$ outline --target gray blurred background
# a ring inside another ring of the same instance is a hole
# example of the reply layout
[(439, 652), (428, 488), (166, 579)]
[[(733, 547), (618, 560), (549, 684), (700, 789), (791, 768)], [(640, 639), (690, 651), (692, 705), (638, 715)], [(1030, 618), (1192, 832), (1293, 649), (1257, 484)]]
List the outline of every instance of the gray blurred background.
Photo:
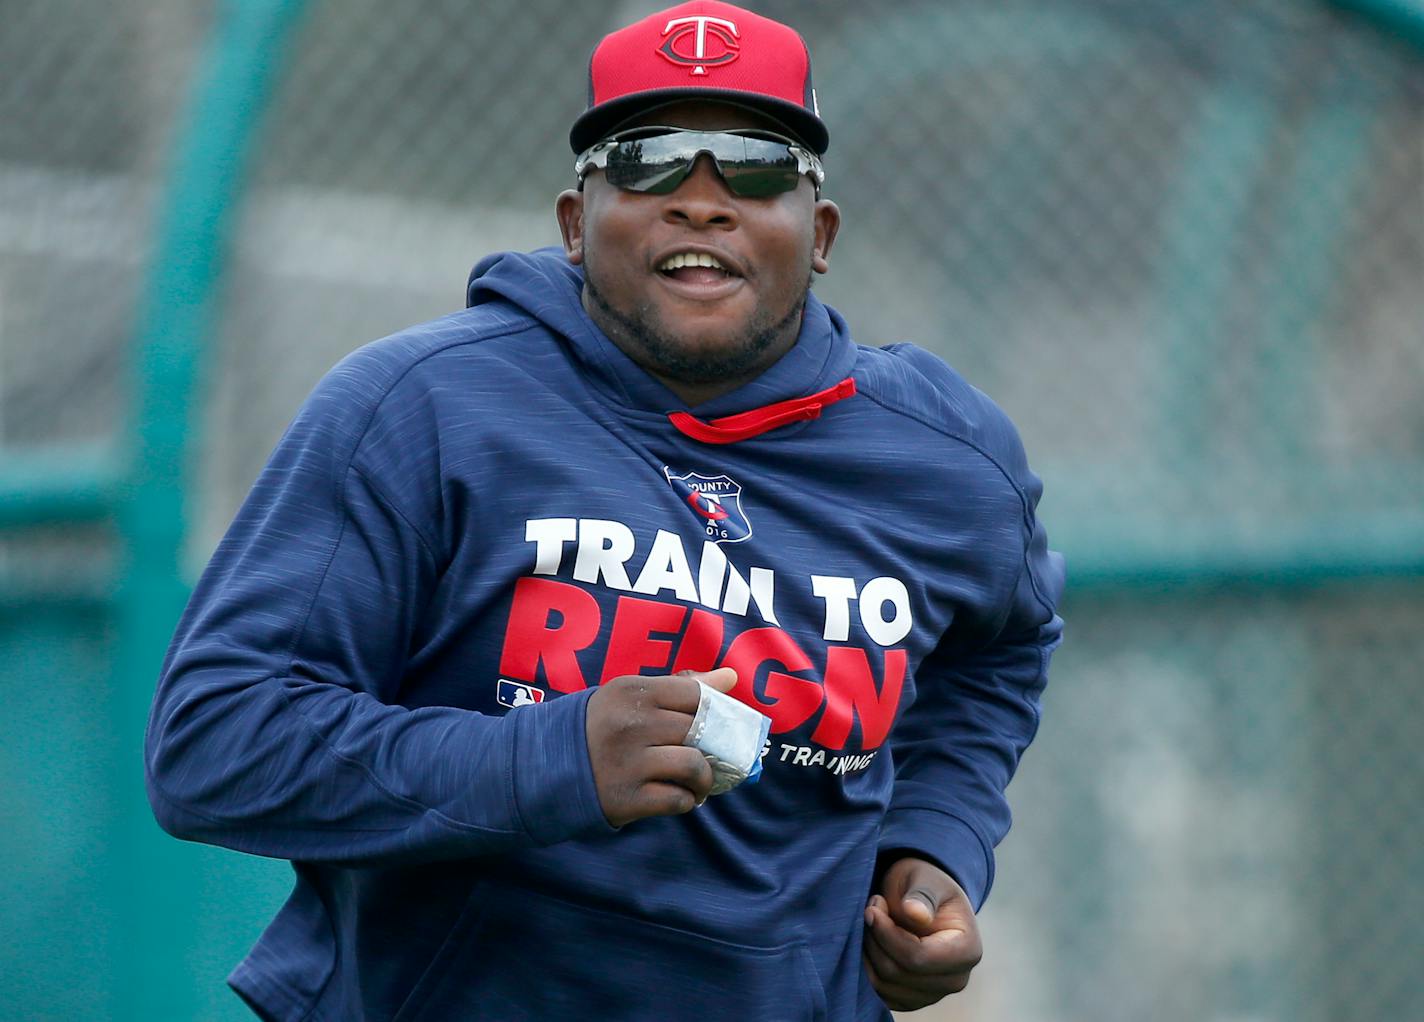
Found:
[[(1388, 1022), (1424, 1018), (1424, 95), (1424, 4), (1411, 0), (953, 0), (880, 4), (767, 0), (749, 6), (798, 27), (810, 42), (822, 111), (832, 129), (827, 191), (846, 221), (819, 295), (845, 314), (863, 345), (912, 340), (937, 352), (1010, 411), (1047, 486), (1041, 514), (1069, 562), (1068, 633), (1046, 696), (1043, 728), (1010, 792), (1018, 822), (1001, 849), (997, 886), (982, 916), (988, 954), (968, 992), (914, 1018), (995, 1022)], [(587, 55), (599, 35), (663, 5), (617, 2), (296, 0), (0, 0), (0, 777), (0, 1019), (244, 1019), (223, 981), (286, 895), (288, 866), (164, 839), (142, 803), (137, 741), (164, 642), (190, 585), (291, 414), (322, 372), (360, 343), (460, 307), (467, 269), (485, 252), (557, 243), (552, 197), (572, 180), (566, 129), (584, 104)]]

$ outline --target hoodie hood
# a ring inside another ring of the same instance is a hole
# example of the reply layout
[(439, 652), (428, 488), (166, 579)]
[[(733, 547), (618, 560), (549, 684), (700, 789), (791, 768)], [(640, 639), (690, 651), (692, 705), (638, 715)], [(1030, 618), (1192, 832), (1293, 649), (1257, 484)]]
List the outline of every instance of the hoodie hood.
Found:
[(594, 385), (612, 401), (631, 410), (664, 414), (693, 412), (702, 420), (748, 415), (772, 405), (782, 406), (843, 385), (855, 367), (856, 347), (841, 316), (809, 292), (797, 343), (764, 373), (731, 392), (692, 408), (613, 344), (587, 314), (582, 305), (583, 270), (569, 263), (562, 249), (550, 247), (527, 253), (498, 253), (482, 259), (472, 270), (467, 284), (467, 308), (496, 302), (514, 306), (565, 342)]

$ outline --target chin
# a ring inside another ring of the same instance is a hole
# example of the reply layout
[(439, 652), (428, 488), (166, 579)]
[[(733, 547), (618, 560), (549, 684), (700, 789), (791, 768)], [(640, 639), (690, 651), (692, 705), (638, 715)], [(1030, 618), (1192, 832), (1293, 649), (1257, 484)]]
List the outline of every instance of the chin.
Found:
[(685, 302), (665, 303), (650, 295), (630, 308), (618, 308), (605, 297), (593, 274), (586, 274), (585, 308), (615, 344), (646, 370), (665, 379), (691, 384), (705, 385), (748, 379), (771, 365), (795, 343), (802, 303), (798, 302), (780, 321), (769, 321), (757, 306), (749, 309), (733, 302), (699, 303), (690, 308)]

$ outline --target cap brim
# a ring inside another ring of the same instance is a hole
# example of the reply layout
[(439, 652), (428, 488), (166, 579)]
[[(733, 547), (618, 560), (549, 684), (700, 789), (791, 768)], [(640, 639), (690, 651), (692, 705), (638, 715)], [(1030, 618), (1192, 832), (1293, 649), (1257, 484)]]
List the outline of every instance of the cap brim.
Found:
[(641, 113), (682, 100), (696, 100), (742, 107), (767, 116), (784, 126), (790, 134), (819, 155), (824, 155), (829, 145), (829, 131), (819, 117), (795, 103), (732, 89), (711, 89), (706, 87), (693, 89), (670, 88), (645, 91), (611, 100), (589, 109), (574, 122), (570, 134), (570, 143), (575, 154), (581, 153)]

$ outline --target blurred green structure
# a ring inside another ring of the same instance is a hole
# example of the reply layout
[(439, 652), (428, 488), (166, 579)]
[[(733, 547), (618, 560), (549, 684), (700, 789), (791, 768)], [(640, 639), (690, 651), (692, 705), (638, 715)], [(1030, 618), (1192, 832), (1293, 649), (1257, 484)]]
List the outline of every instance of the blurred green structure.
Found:
[[(1069, 632), (1047, 699), (1044, 728), (1012, 793), (1020, 821), (1001, 852), (999, 888), (983, 918), (990, 954), (971, 993), (933, 1017), (1029, 1020), (1389, 1020), (1423, 1017), (1424, 784), (1424, 305), (1424, 6), (1411, 0), (1004, 0), (862, 5), (772, 0), (752, 5), (807, 32), (832, 138), (829, 190), (848, 218), (823, 294), (870, 344), (910, 339), (936, 350), (1010, 410), (1048, 487), (1043, 516), (1070, 563)], [(284, 897), (286, 866), (167, 840), (147, 816), (138, 754), (159, 661), (193, 576), (302, 395), (326, 367), (362, 341), (460, 305), (464, 269), (487, 250), (553, 243), (552, 195), (569, 180), (565, 132), (583, 97), (584, 56), (598, 35), (655, 4), (445, 3), (398, 11), (374, 1), (164, 0), (125, 13), (85, 0), (8, 7), (0, 52), (0, 323), (0, 678), (8, 710), (0, 735), (6, 829), (0, 835), (0, 1019), (238, 1019), (245, 1013), (221, 982)]]

